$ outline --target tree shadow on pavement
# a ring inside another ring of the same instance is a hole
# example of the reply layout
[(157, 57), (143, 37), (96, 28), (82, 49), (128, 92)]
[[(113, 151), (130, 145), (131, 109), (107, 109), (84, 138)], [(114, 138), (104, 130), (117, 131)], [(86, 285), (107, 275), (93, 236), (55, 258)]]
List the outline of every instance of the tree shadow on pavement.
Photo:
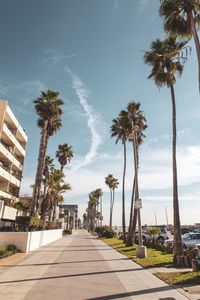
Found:
[[(85, 300), (106, 300), (119, 299), (127, 297), (136, 296), (147, 294), (147, 298), (148, 296), (148, 294), (159, 292), (170, 291), (174, 290), (172, 287), (168, 286), (163, 286), (161, 287), (153, 288), (142, 290), (135, 291), (131, 292), (121, 293), (110, 295), (98, 297), (92, 298), (88, 298)], [(172, 297), (168, 297), (164, 298), (158, 298), (158, 300), (176, 300), (176, 298)]]
[(23, 279), (6, 281), (2, 281), (1, 280), (0, 285), (5, 284), (17, 283), (24, 282), (35, 281), (39, 281), (53, 279), (71, 278), (76, 277), (89, 276), (100, 275), (117, 273), (130, 272), (137, 271), (141, 271), (141, 268), (134, 268), (136, 269), (132, 269), (114, 270), (105, 271), (86, 273), (68, 274), (67, 275), (53, 276), (42, 277)]
[(70, 264), (87, 263), (92, 263), (103, 262), (114, 261), (129, 260), (129, 258), (121, 258), (119, 259), (100, 260), (96, 260), (82, 261), (76, 261), (60, 262), (44, 263), (28, 264), (12, 265), (4, 265), (0, 266), (0, 268), (3, 267), (13, 267), (13, 268), (17, 267), (21, 267), (40, 266), (53, 265), (66, 264)]

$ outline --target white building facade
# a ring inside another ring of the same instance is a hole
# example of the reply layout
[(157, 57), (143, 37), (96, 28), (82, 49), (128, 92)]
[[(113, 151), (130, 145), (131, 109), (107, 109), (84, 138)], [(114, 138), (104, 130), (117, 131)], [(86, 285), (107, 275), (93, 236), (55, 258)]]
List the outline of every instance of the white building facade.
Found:
[[(25, 132), (19, 123), (8, 105), (7, 100), (0, 100), (0, 198), (1, 202), (0, 217), (2, 223), (5, 220), (9, 220), (8, 218), (9, 214), (8, 209), (5, 205), (11, 201), (16, 202), (20, 201), (19, 200), (19, 195), (22, 176), (23, 167), (26, 147), (27, 140), (27, 136)], [(14, 210), (10, 214), (12, 220), (14, 217)]]

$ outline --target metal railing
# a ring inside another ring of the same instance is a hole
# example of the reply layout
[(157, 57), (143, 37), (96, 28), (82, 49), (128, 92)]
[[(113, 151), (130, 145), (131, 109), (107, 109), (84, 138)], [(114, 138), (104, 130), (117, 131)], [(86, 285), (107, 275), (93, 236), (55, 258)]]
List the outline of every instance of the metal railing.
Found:
[(16, 137), (17, 131), (17, 129), (11, 128), (5, 121), (4, 123), (11, 133)]
[(23, 162), (19, 159), (17, 155), (13, 153), (12, 152), (11, 146), (8, 146), (4, 141), (0, 139), (0, 143), (15, 157), (20, 164), (21, 169), (23, 166)]

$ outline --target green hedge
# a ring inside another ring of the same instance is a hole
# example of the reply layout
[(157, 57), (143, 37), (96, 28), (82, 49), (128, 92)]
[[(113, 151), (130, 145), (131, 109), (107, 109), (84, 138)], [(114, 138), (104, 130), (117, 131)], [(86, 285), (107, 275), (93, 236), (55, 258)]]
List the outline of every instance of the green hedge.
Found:
[(44, 224), (44, 229), (47, 230), (54, 229), (58, 229), (58, 224), (57, 226), (56, 222), (50, 221), (46, 221)]
[(17, 216), (15, 222), (15, 226), (16, 230), (21, 232), (32, 231), (38, 231), (43, 229), (44, 222), (40, 219), (38, 217), (28, 216)]
[(63, 232), (63, 234), (67, 234), (71, 235), (72, 233), (72, 229), (65, 229)]
[(95, 231), (98, 235), (98, 237), (103, 238), (101, 237), (109, 238), (113, 238), (115, 236), (115, 232), (113, 230), (110, 226), (105, 225), (101, 227), (99, 226), (96, 227)]

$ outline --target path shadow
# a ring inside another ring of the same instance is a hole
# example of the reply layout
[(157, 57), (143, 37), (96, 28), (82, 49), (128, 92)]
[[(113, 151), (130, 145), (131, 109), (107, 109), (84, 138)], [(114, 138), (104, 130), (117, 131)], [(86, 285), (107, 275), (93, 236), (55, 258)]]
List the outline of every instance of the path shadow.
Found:
[(128, 260), (130, 259), (128, 258), (121, 258), (119, 259), (102, 260), (98, 260), (82, 261), (77, 261), (61, 262), (46, 263), (34, 264), (30, 264), (14, 265), (8, 265), (0, 266), (0, 268), (3, 267), (7, 268), (8, 267), (13, 267), (11, 268), (19, 267), (23, 267), (38, 266), (55, 265), (70, 264), (87, 263), (105, 262), (111, 261)]
[[(154, 293), (167, 291), (174, 290), (171, 286), (163, 286), (161, 287), (153, 288), (136, 291), (131, 292), (121, 293), (110, 295), (98, 297), (92, 298), (88, 298), (85, 300), (104, 300), (121, 299), (127, 297), (135, 296), (144, 295), (146, 294), (148, 298), (148, 294)], [(158, 298), (158, 300), (176, 300), (176, 298), (172, 297), (168, 297), (164, 298)]]
[(130, 272), (141, 271), (141, 268), (136, 268), (134, 269), (113, 270), (105, 271), (86, 273), (81, 273), (65, 275), (55, 276), (51, 276), (32, 278), (27, 279), (11, 280), (0, 282), (0, 285), (4, 284), (8, 284), (24, 282), (35, 281), (40, 281), (52, 279), (56, 279), (69, 278), (78, 277), (89, 276), (100, 275), (117, 273)]

